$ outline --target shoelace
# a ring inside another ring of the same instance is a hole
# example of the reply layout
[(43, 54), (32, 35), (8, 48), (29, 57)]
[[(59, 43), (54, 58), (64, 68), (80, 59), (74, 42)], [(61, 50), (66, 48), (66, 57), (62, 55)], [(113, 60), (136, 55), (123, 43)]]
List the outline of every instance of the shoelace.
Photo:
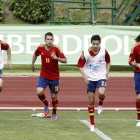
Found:
[(48, 107), (45, 107), (44, 111), (46, 111), (44, 112), (48, 111)]

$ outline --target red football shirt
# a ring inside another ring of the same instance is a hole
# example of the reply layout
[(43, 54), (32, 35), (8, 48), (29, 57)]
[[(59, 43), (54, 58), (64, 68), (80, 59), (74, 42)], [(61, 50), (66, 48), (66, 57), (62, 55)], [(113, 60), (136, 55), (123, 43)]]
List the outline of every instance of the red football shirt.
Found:
[(1, 46), (1, 50), (8, 50), (9, 46), (8, 44), (0, 40)]
[(59, 72), (58, 61), (54, 59), (52, 59), (51, 55), (54, 54), (58, 57), (63, 58), (65, 58), (66, 60), (66, 58), (59, 47), (55, 45), (52, 46), (50, 50), (46, 50), (45, 48), (45, 44), (41, 45), (40, 45), (35, 52), (36, 57), (37, 56), (41, 55), (42, 68), (41, 69), (40, 76), (41, 76), (47, 79), (52, 80), (58, 80), (59, 78)]
[[(136, 63), (140, 63), (140, 42), (138, 42), (132, 47), (131, 52), (129, 58), (129, 65), (131, 65), (131, 63), (135, 61)], [(140, 68), (136, 67), (135, 68), (134, 72), (140, 72)]]
[[(84, 66), (86, 62), (84, 55), (83, 53), (79, 59), (77, 66), (80, 67), (84, 67)], [(105, 59), (106, 63), (110, 63), (110, 57), (107, 50), (105, 50)], [(95, 54), (92, 50), (92, 48), (89, 48), (89, 52), (92, 57), (93, 55), (93, 57), (97, 55), (98, 54)]]

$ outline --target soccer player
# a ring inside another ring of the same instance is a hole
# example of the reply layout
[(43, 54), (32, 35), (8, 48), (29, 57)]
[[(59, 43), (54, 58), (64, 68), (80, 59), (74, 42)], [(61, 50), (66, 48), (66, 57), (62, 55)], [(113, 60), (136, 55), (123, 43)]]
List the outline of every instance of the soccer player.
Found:
[(140, 35), (135, 39), (136, 43), (131, 49), (131, 52), (129, 56), (129, 65), (133, 66), (135, 67), (134, 72), (134, 82), (135, 86), (136, 100), (137, 117), (137, 122), (136, 126), (140, 126)]
[(100, 47), (101, 39), (99, 35), (94, 35), (91, 37), (91, 41), (92, 47), (90, 48), (82, 54), (78, 62), (77, 66), (78, 66), (80, 71), (83, 76), (85, 82), (87, 86), (87, 92), (89, 101), (88, 108), (90, 119), (91, 124), (90, 129), (90, 131), (95, 131), (94, 115), (94, 109), (95, 91), (97, 87), (98, 89), (99, 97), (99, 101), (98, 114), (102, 114), (103, 110), (102, 108), (103, 102), (104, 98), (105, 100), (106, 93), (105, 95), (106, 85), (106, 80), (110, 79), (109, 78), (110, 62), (110, 57), (108, 53), (105, 49), (103, 49)]
[(3, 86), (3, 81), (2, 74), (2, 70), (4, 66), (3, 56), (2, 51), (3, 50), (7, 51), (7, 65), (11, 66), (10, 67), (11, 70), (12, 68), (11, 55), (11, 49), (8, 44), (0, 40), (0, 93), (1, 93)]
[(42, 68), (41, 69), (40, 76), (38, 80), (37, 89), (37, 93), (39, 98), (45, 105), (44, 110), (44, 114), (47, 116), (49, 113), (49, 106), (48, 102), (44, 93), (45, 88), (48, 86), (49, 86), (51, 94), (52, 104), (53, 108), (51, 120), (53, 121), (57, 120), (57, 115), (56, 113), (58, 102), (57, 94), (59, 90), (59, 73), (58, 62), (65, 63), (67, 63), (67, 60), (63, 53), (59, 47), (53, 44), (54, 38), (52, 33), (50, 32), (49, 32), (45, 34), (45, 40), (44, 38), (45, 44), (38, 46), (38, 47), (35, 52), (33, 56), (32, 63), (31, 67), (33, 72), (36, 71), (34, 64), (38, 56), (41, 55)]

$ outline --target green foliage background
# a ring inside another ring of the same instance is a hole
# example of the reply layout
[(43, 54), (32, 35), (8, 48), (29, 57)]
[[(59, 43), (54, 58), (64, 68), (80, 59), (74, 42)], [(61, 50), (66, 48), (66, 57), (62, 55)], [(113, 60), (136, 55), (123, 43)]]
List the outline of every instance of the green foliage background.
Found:
[(23, 1), (19, 0), (13, 0), (11, 4), (10, 8), (16, 16), (17, 16), (24, 20), (32, 23), (36, 23), (43, 22), (47, 20), (47, 18), (49, 18), (51, 14), (51, 10), (50, 1), (46, 0), (21, 0)]
[[(136, 22), (140, 22), (140, 17), (136, 17), (135, 20)], [(135, 0), (134, 3), (140, 3), (140, 0)], [(134, 7), (132, 7), (131, 10), (132, 11), (136, 8)], [(139, 12), (140, 14), (140, 11)]]
[(0, 1), (0, 21), (3, 21), (4, 19), (4, 3), (1, 2), (1, 0)]

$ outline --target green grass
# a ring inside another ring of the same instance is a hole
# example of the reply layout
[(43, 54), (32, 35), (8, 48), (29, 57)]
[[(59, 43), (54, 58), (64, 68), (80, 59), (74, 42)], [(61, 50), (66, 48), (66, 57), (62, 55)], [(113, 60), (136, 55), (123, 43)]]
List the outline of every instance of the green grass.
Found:
[[(32, 73), (31, 66), (31, 65), (26, 64), (28, 65), (23, 65), (13, 64), (13, 67), (11, 71), (9, 68), (9, 66), (5, 65), (3, 71), (5, 73), (25, 73), (23, 72), (28, 73)], [(69, 65), (61, 65), (59, 66), (60, 72), (69, 72), (67, 73), (79, 72), (79, 68), (77, 66)], [(39, 73), (41, 69), (41, 65), (35, 65), (36, 71), (37, 69), (36, 73)]]
[[(5, 73), (32, 73), (31, 66), (32, 65), (27, 65), (13, 64), (13, 69), (11, 70), (10, 71), (9, 66), (5, 65), (3, 71)], [(60, 72), (67, 73), (76, 73), (78, 72), (79, 74), (79, 68), (75, 65), (59, 65)], [(121, 71), (120, 72), (126, 71), (124, 72), (132, 72), (134, 71), (134, 67), (128, 66), (111, 66), (111, 67), (110, 71), (117, 72)], [(36, 73), (39, 73), (41, 68), (41, 65), (35, 65), (36, 71), (37, 69)]]
[[(97, 133), (91, 132), (90, 132), (88, 127), (84, 124), (79, 121), (80, 120), (85, 120), (89, 121), (88, 111), (79, 111), (75, 112), (69, 111), (58, 111), (58, 120), (54, 122), (50, 121), (50, 118), (43, 118), (31, 117), (31, 114), (38, 113), (38, 111), (1, 111), (0, 114), (0, 139), (3, 140), (87, 140), (101, 140), (103, 139), (96, 134)], [(95, 119), (96, 127), (106, 135), (112, 139), (113, 140), (139, 140), (140, 136), (140, 127), (136, 127), (136, 112), (130, 111), (132, 112), (112, 112), (104, 111), (104, 113), (99, 116), (95, 111)]]

